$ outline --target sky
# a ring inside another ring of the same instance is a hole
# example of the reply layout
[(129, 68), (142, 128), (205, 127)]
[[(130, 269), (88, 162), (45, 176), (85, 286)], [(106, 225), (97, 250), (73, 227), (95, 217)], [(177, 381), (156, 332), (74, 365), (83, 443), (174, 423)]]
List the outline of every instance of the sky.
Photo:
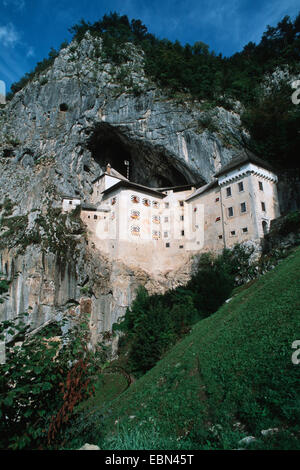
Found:
[(142, 21), (147, 26), (148, 31), (160, 38), (167, 38), (172, 41), (178, 40), (183, 44), (202, 41), (209, 45), (210, 49), (227, 56), (239, 51), (250, 41), (258, 43), (268, 24), (274, 26), (287, 14), (293, 19), (300, 10), (299, 0), (0, 0), (0, 84), (4, 82), (8, 92), (12, 83), (17, 81), (27, 72), (33, 70), (37, 62), (48, 56), (51, 47), (58, 49), (63, 41), (72, 39), (68, 29), (82, 18), (93, 23), (111, 10)]

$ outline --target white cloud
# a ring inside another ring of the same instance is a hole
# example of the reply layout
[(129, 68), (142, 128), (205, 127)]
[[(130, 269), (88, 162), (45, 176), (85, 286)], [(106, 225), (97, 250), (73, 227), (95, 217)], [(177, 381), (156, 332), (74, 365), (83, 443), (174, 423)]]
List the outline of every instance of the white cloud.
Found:
[(0, 45), (3, 45), (7, 47), (13, 47), (19, 42), (20, 36), (19, 34), (12, 23), (11, 23), (6, 24), (8, 25), (0, 26)]
[(19, 53), (16, 49), (12, 55), (10, 48), (6, 48), (0, 47), (0, 79), (4, 80), (8, 84), (17, 81), (28, 69), (28, 64), (24, 60), (24, 54)]
[(26, 56), (28, 58), (33, 57), (35, 56), (35, 52), (33, 47), (31, 46), (30, 46), (27, 51)]
[(16, 8), (18, 10), (23, 10), (25, 6), (25, 0), (2, 0), (3, 5), (6, 7), (12, 6)]

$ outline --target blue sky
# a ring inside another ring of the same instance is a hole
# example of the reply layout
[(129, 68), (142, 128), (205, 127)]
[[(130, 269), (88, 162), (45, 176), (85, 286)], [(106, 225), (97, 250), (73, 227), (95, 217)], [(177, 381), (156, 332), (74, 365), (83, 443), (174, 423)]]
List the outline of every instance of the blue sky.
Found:
[(65, 39), (70, 40), (68, 28), (82, 19), (93, 22), (112, 10), (126, 15), (130, 18), (141, 19), (150, 32), (161, 38), (178, 39), (182, 44), (202, 41), (208, 44), (212, 50), (227, 56), (242, 49), (249, 41), (258, 43), (268, 24), (276, 25), (285, 14), (294, 18), (300, 10), (299, 0), (72, 0), (0, 0), (0, 80), (5, 81), (8, 90), (12, 83), (18, 80), (27, 72), (32, 70), (37, 62), (47, 56), (51, 46), (58, 48)]

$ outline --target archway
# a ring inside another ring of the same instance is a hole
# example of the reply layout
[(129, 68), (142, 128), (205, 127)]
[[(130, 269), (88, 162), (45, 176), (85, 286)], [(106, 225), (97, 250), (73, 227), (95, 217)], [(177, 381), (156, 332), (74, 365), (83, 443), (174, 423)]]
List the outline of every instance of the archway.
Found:
[(262, 221), (262, 225), (264, 237), (268, 232), (268, 225), (266, 221)]

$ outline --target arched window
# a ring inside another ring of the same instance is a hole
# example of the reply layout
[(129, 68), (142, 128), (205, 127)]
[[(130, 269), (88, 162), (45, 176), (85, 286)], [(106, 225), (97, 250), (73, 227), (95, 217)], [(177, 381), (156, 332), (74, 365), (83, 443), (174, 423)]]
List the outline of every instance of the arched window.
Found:
[(132, 210), (131, 213), (131, 219), (138, 220), (140, 217), (140, 212), (135, 210)]
[(131, 229), (131, 234), (134, 236), (139, 236), (140, 234), (140, 227), (138, 226), (132, 226)]
[(145, 207), (150, 207), (151, 205), (151, 201), (149, 199), (145, 198), (143, 200), (143, 205), (147, 206)]
[(160, 217), (155, 215), (153, 216), (152, 217), (152, 222), (155, 224), (160, 224)]
[(160, 232), (158, 231), (154, 231), (156, 230), (152, 231), (152, 238), (156, 240), (160, 238)]
[(132, 203), (136, 203), (136, 204), (140, 202), (140, 198), (139, 197), (135, 195), (131, 195), (131, 199)]
[(263, 234), (266, 235), (268, 232), (268, 225), (266, 221), (262, 221)]

